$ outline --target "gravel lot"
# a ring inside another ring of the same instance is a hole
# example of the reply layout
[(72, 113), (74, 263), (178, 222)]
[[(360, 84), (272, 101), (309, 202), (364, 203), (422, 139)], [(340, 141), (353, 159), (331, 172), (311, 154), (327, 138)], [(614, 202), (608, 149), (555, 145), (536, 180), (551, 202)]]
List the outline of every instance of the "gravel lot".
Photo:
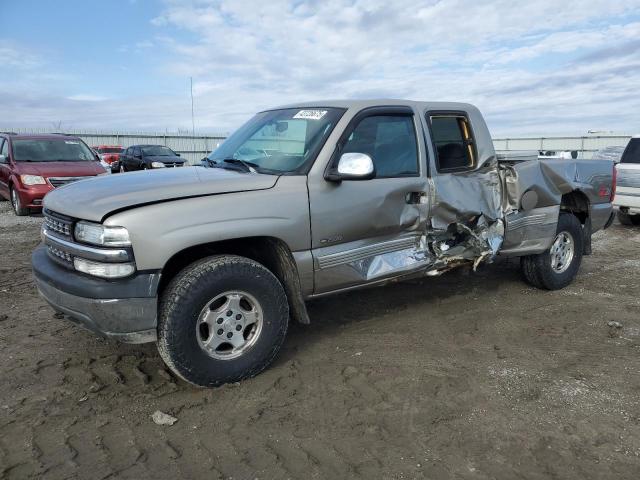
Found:
[[(615, 226), (595, 236), (593, 256), (586, 258), (576, 283), (558, 293), (534, 290), (521, 281), (517, 262), (500, 261), (475, 273), (460, 270), (444, 276), (328, 298), (310, 304), (311, 326), (294, 325), (274, 366), (253, 380), (212, 390), (197, 389), (171, 377), (152, 345), (130, 346), (103, 341), (60, 318), (39, 298), (31, 280), (30, 253), (39, 241), (40, 217), (15, 218), (6, 202), (0, 202), (0, 478), (186, 478), (283, 479), (287, 478), (484, 479), (638, 479), (640, 468), (640, 230)], [(150, 417), (157, 409), (179, 419), (173, 426), (157, 426)], [(620, 322), (622, 329), (608, 326), (610, 321)]]

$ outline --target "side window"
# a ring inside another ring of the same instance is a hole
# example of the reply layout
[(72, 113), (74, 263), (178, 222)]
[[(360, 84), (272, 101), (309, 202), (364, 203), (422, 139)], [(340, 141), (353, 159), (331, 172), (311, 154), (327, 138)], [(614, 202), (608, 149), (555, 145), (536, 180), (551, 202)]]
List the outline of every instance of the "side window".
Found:
[(631, 163), (640, 164), (640, 138), (632, 138), (624, 151), (621, 159), (621, 163)]
[(141, 153), (141, 149), (138, 147), (134, 147), (133, 150), (133, 156), (139, 156), (143, 153)]
[(439, 172), (456, 171), (471, 169), (476, 165), (476, 156), (474, 142), (470, 126), (468, 120), (464, 115), (447, 114), (440, 115), (436, 114), (430, 117), (431, 133), (434, 146), (436, 153), (437, 167)]
[(2, 143), (2, 145), (0, 148), (0, 155), (4, 155), (8, 162), (8, 140), (6, 140), (0, 139), (0, 143)]
[(366, 117), (359, 122), (352, 132), (343, 148), (342, 153), (354, 152), (368, 154), (372, 159), (376, 169), (376, 178), (411, 176), (417, 176), (419, 172), (418, 163), (418, 154), (413, 117), (409, 115), (375, 115)]

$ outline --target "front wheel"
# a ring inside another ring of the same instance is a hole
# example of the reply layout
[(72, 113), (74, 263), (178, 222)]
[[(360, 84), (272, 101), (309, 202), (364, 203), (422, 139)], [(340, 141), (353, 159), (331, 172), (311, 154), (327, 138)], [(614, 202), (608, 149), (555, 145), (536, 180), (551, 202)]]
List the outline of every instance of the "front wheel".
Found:
[(18, 216), (25, 216), (29, 214), (29, 208), (23, 207), (19, 196), (17, 192), (14, 188), (11, 188), (10, 191), (11, 202), (15, 213)]
[(283, 342), (287, 331), (289, 315), (287, 298), (282, 285), (272, 273), (259, 263), (244, 257), (226, 255), (209, 257), (187, 267), (172, 280), (162, 296), (159, 309), (158, 348), (161, 356), (171, 370), (186, 381), (199, 386), (210, 387), (239, 381), (256, 375), (262, 371), (273, 361)]
[(521, 257), (521, 265), (524, 276), (528, 283), (538, 288), (550, 290), (562, 289), (571, 283), (577, 274), (581, 263), (584, 247), (583, 233), (581, 224), (577, 217), (568, 213), (561, 213), (559, 217), (556, 235), (550, 249), (540, 254)]

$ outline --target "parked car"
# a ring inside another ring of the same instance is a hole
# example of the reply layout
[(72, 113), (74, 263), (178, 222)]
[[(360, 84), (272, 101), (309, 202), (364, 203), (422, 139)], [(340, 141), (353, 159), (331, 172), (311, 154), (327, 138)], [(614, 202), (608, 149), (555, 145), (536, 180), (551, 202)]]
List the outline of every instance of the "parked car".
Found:
[(122, 146), (108, 145), (100, 145), (92, 147), (98, 154), (103, 162), (107, 163), (110, 167), (112, 173), (115, 173), (119, 171), (119, 160), (120, 156), (123, 151)]
[(126, 149), (120, 158), (120, 172), (172, 167), (180, 167), (184, 166), (185, 162), (180, 156), (168, 147), (159, 145), (134, 145)]
[(370, 101), (331, 101), (282, 107), (258, 113), (207, 157), (210, 168), (187, 168), (119, 178), (111, 176), (82, 182), (49, 195), (45, 201), (44, 244), (33, 253), (32, 263), (38, 290), (56, 310), (97, 333), (129, 343), (156, 341), (162, 358), (177, 375), (196, 385), (211, 386), (238, 381), (259, 373), (271, 363), (284, 340), (290, 319), (309, 324), (305, 300), (358, 288), (427, 275), (432, 276), (465, 264), (474, 269), (496, 256), (519, 257), (526, 280), (539, 289), (561, 289), (573, 281), (584, 255), (591, 254), (591, 234), (612, 223), (613, 165), (610, 161), (563, 159), (540, 160), (503, 157), (499, 162), (481, 112), (469, 104), (376, 100)]
[(553, 158), (558, 159), (578, 159), (578, 150), (568, 151), (547, 151), (539, 150), (539, 158), (544, 159), (549, 159)]
[(618, 191), (614, 203), (618, 208), (618, 220), (624, 225), (640, 225), (640, 135), (635, 135), (629, 142), (624, 150), (620, 162), (617, 166), (617, 179)]
[(11, 201), (16, 214), (22, 216), (28, 214), (31, 209), (40, 210), (44, 196), (53, 189), (81, 179), (105, 173), (105, 169), (100, 165), (99, 157), (78, 137), (57, 134), (47, 135), (35, 135), (8, 133), (0, 133), (0, 197)]

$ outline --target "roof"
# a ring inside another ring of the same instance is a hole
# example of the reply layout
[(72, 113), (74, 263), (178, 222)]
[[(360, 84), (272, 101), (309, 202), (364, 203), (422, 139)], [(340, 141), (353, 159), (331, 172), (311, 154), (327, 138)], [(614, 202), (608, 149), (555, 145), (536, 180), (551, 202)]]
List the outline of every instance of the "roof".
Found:
[(476, 108), (467, 103), (453, 102), (440, 102), (420, 101), (397, 99), (348, 99), (346, 100), (324, 100), (294, 103), (268, 109), (266, 110), (271, 110), (289, 108), (320, 108), (318, 107), (352, 108), (361, 109), (370, 107), (385, 106), (406, 106), (417, 109), (444, 110), (465, 110)]
[(124, 148), (141, 147), (163, 147), (170, 148), (165, 145), (157, 144), (137, 144), (133, 145), (128, 146), (130, 147), (126, 147)]
[(50, 134), (30, 134), (24, 133), (4, 132), (0, 132), (2, 134), (10, 137), (14, 140), (27, 139), (52, 140), (62, 140), (67, 139), (78, 140), (78, 137), (73, 135), (61, 134), (54, 133)]

